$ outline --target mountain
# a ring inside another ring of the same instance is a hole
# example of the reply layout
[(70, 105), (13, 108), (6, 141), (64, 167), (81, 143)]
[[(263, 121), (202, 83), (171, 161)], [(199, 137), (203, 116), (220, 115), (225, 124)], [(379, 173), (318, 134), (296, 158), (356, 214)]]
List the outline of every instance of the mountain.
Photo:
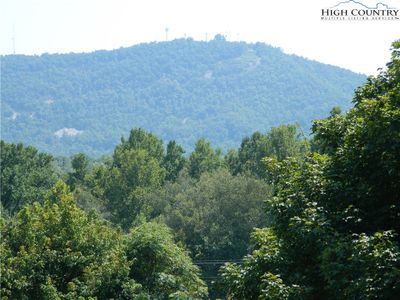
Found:
[(342, 8), (341, 6), (344, 5), (348, 5), (357, 6), (361, 7), (365, 9), (380, 9), (378, 8), (387, 9), (394, 9), (388, 5), (381, 2), (376, 3), (374, 7), (371, 7), (364, 4), (360, 2), (353, 0), (350, 0), (346, 1), (340, 2), (332, 7), (332, 9), (334, 8), (338, 8), (339, 6)]
[(220, 34), (207, 43), (188, 39), (142, 44), (117, 50), (75, 54), (45, 54), (38, 56), (10, 55), (1, 57), (1, 127), (2, 139), (11, 142), (23, 142), (58, 155), (67, 155), (82, 151), (94, 156), (110, 152), (123, 135), (127, 135), (131, 128), (140, 127), (153, 132), (165, 140), (175, 139), (188, 150), (192, 149), (196, 140), (202, 136), (225, 149), (238, 146), (243, 137), (257, 130), (265, 132), (275, 125), (298, 122), (307, 133), (312, 120), (326, 117), (333, 106), (340, 106), (344, 109), (349, 109), (354, 89), (362, 83), (366, 77), (341, 68), (283, 53), (280, 49), (262, 43), (228, 42)]

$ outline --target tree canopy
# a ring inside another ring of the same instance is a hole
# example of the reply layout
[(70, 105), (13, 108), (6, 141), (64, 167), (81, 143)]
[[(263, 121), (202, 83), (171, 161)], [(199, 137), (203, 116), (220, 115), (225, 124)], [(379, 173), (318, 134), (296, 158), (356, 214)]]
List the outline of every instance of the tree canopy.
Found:
[(145, 224), (132, 229), (130, 235), (124, 235), (121, 231), (113, 229), (108, 223), (98, 217), (94, 212), (87, 214), (78, 208), (66, 185), (59, 181), (48, 195), (43, 204), (35, 203), (24, 207), (13, 220), (1, 220), (1, 257), (1, 291), (2, 299), (147, 299), (201, 299), (208, 293), (204, 283), (199, 277), (199, 270), (192, 263), (186, 251), (174, 243), (171, 233), (165, 226), (153, 223)]
[(369, 77), (366, 84), (357, 89), (354, 99), (354, 107), (345, 116), (334, 110), (329, 118), (315, 122), (313, 128), (315, 148), (321, 152), (311, 154), (303, 161), (289, 159), (279, 162), (273, 158), (265, 158), (267, 170), (274, 185), (275, 195), (267, 200), (267, 213), (273, 217), (273, 222), (268, 228), (256, 230), (253, 234), (252, 253), (246, 257), (243, 266), (228, 264), (221, 270), (222, 280), (228, 294), (233, 298), (262, 299), (396, 299), (400, 289), (399, 204), (400, 184), (400, 134), (400, 42), (395, 42), (393, 46), (392, 59), (378, 77)]
[(35, 201), (42, 201), (45, 194), (55, 182), (57, 178), (53, 162), (53, 157), (47, 154), (38, 152), (38, 150), (30, 146), (27, 147), (22, 144), (11, 144), (1, 141), (0, 144), (1, 166), (1, 205), (11, 214), (17, 212), (23, 205), (31, 203)]

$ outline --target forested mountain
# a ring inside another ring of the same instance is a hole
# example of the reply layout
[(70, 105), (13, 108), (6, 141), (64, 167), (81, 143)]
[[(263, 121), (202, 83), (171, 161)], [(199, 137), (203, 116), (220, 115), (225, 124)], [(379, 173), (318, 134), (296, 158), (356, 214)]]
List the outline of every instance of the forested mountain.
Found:
[(397, 300), (400, 290), (400, 40), (393, 44), (391, 60), (378, 76), (371, 77), (355, 91), (352, 108), (344, 114), (335, 106), (327, 118), (313, 121), (311, 138), (306, 138), (296, 125), (280, 125), (265, 133), (256, 132), (243, 138), (240, 147), (228, 151), (225, 155), (204, 138), (198, 139), (192, 152), (185, 157), (182, 145), (172, 140), (165, 146), (161, 138), (140, 128), (135, 128), (115, 146), (113, 155), (94, 160), (80, 152), (67, 159), (56, 159), (50, 154), (42, 153), (34, 147), (0, 141), (0, 259), (0, 292), (3, 299), (248, 299), (293, 300), (373, 299)]
[(201, 42), (190, 39), (181, 39), (168, 42), (143, 44), (111, 51), (100, 51), (82, 54), (46, 54), (39, 56), (12, 55), (1, 57), (2, 138), (11, 142), (23, 142), (54, 154), (68, 155), (82, 151), (93, 156), (110, 153), (122, 135), (126, 135), (131, 128), (140, 127), (155, 133), (164, 140), (174, 139), (187, 150), (193, 149), (196, 139), (203, 137), (224, 149), (238, 146), (242, 137), (257, 130), (266, 132), (273, 126), (285, 123), (299, 123), (306, 132), (309, 128), (311, 120), (325, 117), (333, 106), (340, 106), (347, 111), (355, 88), (365, 80), (365, 76), (336, 67), (285, 54), (279, 49), (260, 43), (228, 42), (220, 35), (208, 42)]

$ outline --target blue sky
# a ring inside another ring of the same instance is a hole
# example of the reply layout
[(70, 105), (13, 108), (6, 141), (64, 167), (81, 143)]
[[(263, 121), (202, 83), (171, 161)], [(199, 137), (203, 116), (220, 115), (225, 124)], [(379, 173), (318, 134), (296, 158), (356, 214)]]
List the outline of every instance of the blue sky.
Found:
[[(367, 74), (375, 74), (377, 68), (383, 67), (390, 57), (390, 45), (393, 40), (400, 38), (400, 21), (320, 21), (321, 8), (331, 7), (339, 2), (335, 0), (311, 0), (307, 1), (285, 0), (274, 1), (264, 0), (229, 0), (204, 0), (200, 1), (186, 0), (50, 0), (0, 0), (0, 54), (11, 54), (13, 50), (12, 36), (15, 36), (15, 50), (17, 54), (31, 54), (81, 52), (88, 52), (100, 49), (113, 49), (130, 46), (138, 43), (165, 40), (165, 27), (169, 28), (169, 39), (189, 37), (199, 40), (209, 39), (218, 33), (226, 34), (228, 40), (241, 40), (251, 42), (258, 41), (281, 47), (284, 51)], [(393, 7), (400, 7), (400, 0), (391, 0), (386, 3)], [(366, 0), (362, 3), (374, 6), (376, 1)]]

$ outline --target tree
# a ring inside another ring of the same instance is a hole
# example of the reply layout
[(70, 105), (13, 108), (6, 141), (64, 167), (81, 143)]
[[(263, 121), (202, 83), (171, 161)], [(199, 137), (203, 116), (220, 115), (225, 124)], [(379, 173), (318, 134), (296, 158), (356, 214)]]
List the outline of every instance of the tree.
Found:
[(211, 146), (212, 145), (203, 138), (196, 141), (195, 149), (192, 153), (189, 158), (189, 174), (194, 178), (198, 179), (202, 173), (206, 172), (210, 172), (215, 170), (223, 166), (223, 162), (221, 158), (221, 154), (219, 150), (215, 151)]
[(343, 135), (344, 137), (346, 127), (345, 122), (345, 116), (341, 114), (341, 112), (339, 108), (336, 107), (331, 110), (330, 115), (327, 119), (323, 120), (316, 120), (313, 125), (314, 130), (314, 135), (311, 141), (312, 146), (312, 150), (316, 152), (328, 154), (332, 155), (343, 142)]
[(62, 182), (58, 182), (47, 196), (43, 204), (36, 202), (23, 208), (12, 221), (0, 218), (2, 239), (0, 247), (1, 255), (0, 270), (2, 275), (0, 279), (2, 299), (154, 299), (203, 299), (207, 294), (207, 289), (198, 274), (198, 269), (191, 261), (185, 250), (175, 244), (169, 229), (165, 226), (152, 223), (145, 224), (133, 229), (129, 235), (124, 235), (120, 230), (116, 230), (93, 212), (87, 214), (78, 208), (66, 185)]
[(78, 183), (82, 183), (84, 180), (84, 178), (88, 171), (88, 167), (89, 163), (88, 157), (84, 154), (80, 153), (73, 156), (71, 161), (71, 165), (73, 170), (73, 172), (69, 173), (68, 176), (68, 180), (67, 182), (69, 186), (70, 186), (72, 190), (75, 189), (76, 184)]
[(225, 163), (230, 171), (232, 173), (230, 174), (236, 175), (240, 174), (241, 168), (238, 151), (234, 149), (230, 149), (227, 153), (224, 158)]
[(121, 143), (116, 147), (114, 157), (114, 163), (119, 163), (118, 159), (118, 153), (128, 149), (133, 150), (143, 150), (147, 151), (148, 155), (162, 163), (164, 157), (164, 153), (163, 142), (154, 135), (145, 131), (141, 128), (135, 128), (130, 131), (129, 137), (126, 141), (125, 137), (121, 139)]
[(265, 157), (268, 156), (269, 152), (268, 137), (264, 135), (259, 132), (255, 132), (250, 137), (246, 137), (243, 139), (240, 147), (238, 153), (240, 163), (240, 167), (238, 168), (240, 173), (247, 173), (252, 174), (260, 178), (265, 178), (265, 167), (261, 160)]
[(263, 201), (271, 191), (271, 187), (263, 181), (242, 176), (233, 176), (225, 169), (220, 169), (211, 173), (203, 173), (198, 181), (190, 178), (181, 176), (177, 181), (166, 185), (160, 189), (148, 194), (142, 201), (146, 204), (147, 210), (146, 215), (161, 220), (174, 230), (176, 237), (188, 247), (194, 257), (198, 259), (237, 259), (246, 253), (251, 230), (255, 227), (264, 226), (268, 223), (263, 212)]
[(281, 242), (273, 231), (274, 230), (268, 229), (257, 229), (252, 233), (251, 240), (251, 248), (255, 250), (251, 254), (245, 257), (241, 266), (230, 263), (225, 264), (220, 270), (220, 280), (218, 284), (221, 288), (225, 290), (229, 298), (238, 299), (267, 299), (271, 300), (286, 299), (299, 299), (299, 287), (295, 285), (288, 285), (281, 279), (280, 274), (279, 263), (284, 261), (285, 257), (281, 254)]
[(288, 124), (290, 125), (283, 125), (276, 127), (272, 127), (271, 131), (267, 135), (268, 139), (270, 143), (271, 150), (268, 156), (274, 156), (279, 162), (289, 157), (300, 157), (305, 155), (308, 151), (308, 143), (298, 125)]
[(166, 172), (163, 166), (164, 160), (164, 150), (162, 141), (152, 134), (148, 133), (141, 129), (132, 129), (128, 140), (122, 138), (121, 143), (116, 146), (111, 162), (104, 167), (97, 167), (94, 171), (88, 178), (90, 185), (95, 188), (96, 196), (105, 199), (108, 209), (111, 213), (111, 218), (115, 223), (119, 224), (127, 231), (139, 215), (142, 209), (142, 204), (139, 199), (147, 193), (161, 186), (165, 179)]
[(104, 222), (92, 214), (87, 215), (77, 207), (65, 184), (59, 182), (52, 190), (44, 204), (35, 203), (25, 207), (19, 212), (14, 221), (7, 222), (2, 229), (2, 235), (1, 294), (4, 299), (73, 299), (95, 297), (102, 299), (120, 297), (124, 294), (133, 295), (140, 292), (141, 286), (129, 278), (129, 263), (124, 254), (122, 235), (109, 227)]
[(166, 180), (171, 181), (175, 181), (178, 176), (179, 173), (183, 168), (185, 166), (186, 160), (183, 155), (184, 151), (182, 147), (178, 145), (175, 141), (170, 141), (167, 146), (167, 150), (163, 165), (166, 170)]
[(165, 169), (161, 167), (157, 159), (149, 155), (146, 150), (138, 149), (123, 149), (125, 150), (115, 152), (113, 166), (109, 169), (106, 180), (106, 184), (104, 190), (104, 195), (107, 200), (107, 205), (109, 210), (112, 214), (112, 220), (127, 229), (131, 226), (135, 219), (140, 213), (142, 209), (141, 197), (147, 193), (161, 186), (165, 176)]
[(233, 169), (231, 169), (232, 174), (245, 173), (251, 174), (260, 178), (266, 178), (265, 165), (262, 159), (266, 157), (274, 157), (280, 161), (284, 160), (286, 158), (291, 157), (302, 158), (308, 151), (308, 144), (298, 126), (289, 124), (271, 128), (270, 132), (265, 135), (259, 132), (255, 132), (252, 136), (244, 138), (238, 151), (238, 158), (239, 162), (233, 165)]
[(392, 60), (379, 76), (369, 78), (366, 84), (357, 89), (354, 99), (355, 106), (344, 116), (335, 109), (327, 119), (315, 122), (313, 128), (315, 143), (320, 154), (314, 153), (302, 161), (290, 159), (279, 162), (271, 157), (266, 159), (267, 172), (274, 185), (275, 195), (267, 200), (268, 213), (274, 217), (269, 229), (264, 229), (267, 234), (253, 244), (253, 251), (242, 266), (228, 265), (222, 269), (222, 278), (228, 294), (252, 299), (264, 297), (265, 288), (278, 287), (272, 292), (272, 299), (290, 298), (295, 299), (396, 299), (400, 289), (400, 241), (398, 235), (400, 228), (399, 218), (400, 172), (400, 40), (393, 44)]
[(33, 147), (27, 147), (21, 144), (10, 144), (0, 141), (1, 151), (1, 202), (4, 208), (11, 214), (15, 214), (23, 205), (31, 203), (34, 201), (42, 201), (46, 192), (50, 189), (55, 182), (57, 178), (53, 165), (53, 157), (47, 154), (41, 153)]
[(199, 277), (199, 269), (192, 262), (186, 251), (174, 243), (171, 230), (164, 225), (155, 223), (145, 223), (133, 229), (127, 238), (126, 244), (128, 260), (133, 262), (130, 268), (130, 276), (140, 282), (145, 289), (150, 293), (153, 299), (203, 299), (207, 294), (207, 288), (205, 284)]
[[(328, 203), (330, 210), (343, 211), (350, 207), (357, 211), (358, 217), (363, 220), (356, 225), (352, 223), (351, 229), (360, 232), (373, 233), (377, 230), (395, 230), (400, 233), (400, 225), (398, 221), (400, 210), (398, 199), (400, 184), (400, 153), (399, 120), (398, 116), (400, 112), (399, 101), (399, 53), (400, 41), (393, 43), (392, 61), (387, 64), (387, 70), (383, 71), (376, 77), (370, 77), (365, 84), (357, 89), (353, 100), (355, 107), (345, 116), (336, 115), (325, 120), (316, 122), (313, 127), (315, 138), (320, 144), (329, 146), (329, 150), (324, 152), (331, 152), (331, 173), (335, 178), (336, 185), (331, 194), (331, 198)], [(349, 229), (339, 218), (337, 222), (344, 226), (343, 230)]]

